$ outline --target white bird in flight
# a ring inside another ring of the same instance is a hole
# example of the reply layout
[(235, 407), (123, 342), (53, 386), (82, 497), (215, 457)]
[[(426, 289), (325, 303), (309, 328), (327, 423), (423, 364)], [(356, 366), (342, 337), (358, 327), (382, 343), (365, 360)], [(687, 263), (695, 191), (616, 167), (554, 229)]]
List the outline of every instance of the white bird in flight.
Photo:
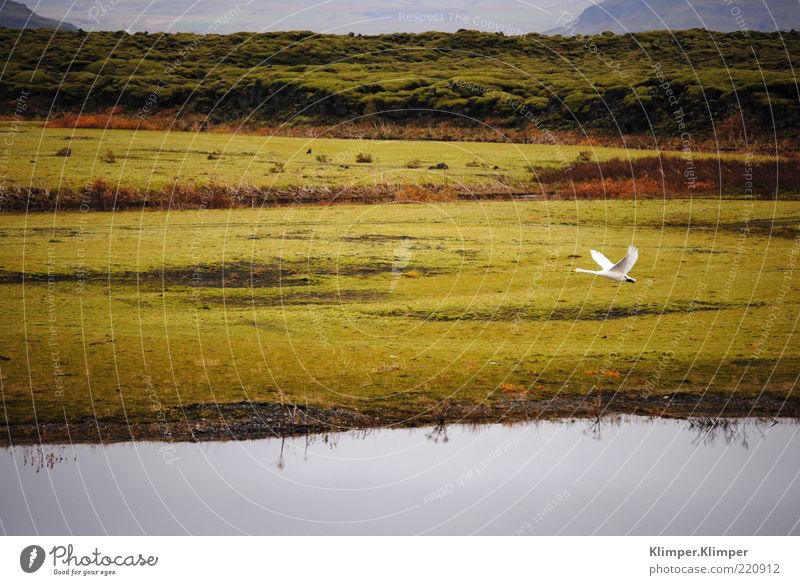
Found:
[(617, 282), (628, 282), (635, 283), (636, 279), (628, 276), (628, 272), (633, 268), (638, 258), (638, 249), (632, 245), (628, 247), (628, 252), (624, 258), (614, 265), (607, 257), (597, 250), (591, 250), (592, 257), (602, 270), (587, 270), (579, 268), (575, 268), (575, 272), (591, 274), (604, 277)]

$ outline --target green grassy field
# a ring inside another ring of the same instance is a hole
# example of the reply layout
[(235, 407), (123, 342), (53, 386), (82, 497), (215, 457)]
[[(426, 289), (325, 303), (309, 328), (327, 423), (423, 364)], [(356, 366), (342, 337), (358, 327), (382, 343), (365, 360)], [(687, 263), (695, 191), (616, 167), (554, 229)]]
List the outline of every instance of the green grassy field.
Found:
[[(0, 216), (0, 370), (4, 416), (9, 423), (90, 420), (148, 422), (180, 405), (248, 400), (348, 407), (365, 412), (426, 410), (443, 401), (463, 404), (509, 400), (531, 400), (560, 393), (584, 394), (594, 387), (636, 395), (672, 391), (786, 395), (798, 376), (797, 318), (800, 313), (800, 276), (798, 272), (800, 205), (796, 202), (650, 201), (638, 202), (510, 202), (281, 208), (265, 210), (40, 214)], [(588, 248), (596, 247), (615, 260), (632, 241), (641, 248), (635, 284), (620, 285), (573, 272), (575, 267), (593, 268)], [(204, 151), (225, 144), (227, 136), (200, 136), (215, 143), (195, 147)], [(241, 150), (259, 138), (234, 139)], [(396, 145), (405, 155), (411, 157), (411, 145)], [(91, 140), (75, 147), (97, 148)]]
[[(88, 181), (101, 178), (112, 183), (144, 189), (159, 189), (175, 180), (205, 184), (212, 180), (228, 185), (252, 184), (261, 187), (292, 187), (300, 185), (322, 185), (334, 187), (382, 184), (492, 185), (501, 182), (531, 182), (536, 179), (533, 170), (551, 168), (575, 161), (581, 152), (589, 152), (594, 160), (651, 156), (655, 151), (601, 147), (455, 142), (322, 139), (183, 132), (45, 128), (30, 122), (10, 136), (13, 159), (5, 174), (6, 182), (14, 185), (82, 188)], [(360, 153), (371, 155), (372, 162), (360, 163), (355, 160)], [(9, 123), (0, 122), (0, 135), (9, 133)], [(71, 157), (57, 156), (63, 148), (71, 148)], [(428, 168), (443, 162), (450, 168), (443, 170)], [(109, 150), (114, 154), (113, 162), (106, 162)], [(696, 157), (712, 157), (716, 154), (696, 153)], [(273, 172), (279, 164), (283, 165), (283, 172)], [(415, 168), (407, 167), (416, 160)]]

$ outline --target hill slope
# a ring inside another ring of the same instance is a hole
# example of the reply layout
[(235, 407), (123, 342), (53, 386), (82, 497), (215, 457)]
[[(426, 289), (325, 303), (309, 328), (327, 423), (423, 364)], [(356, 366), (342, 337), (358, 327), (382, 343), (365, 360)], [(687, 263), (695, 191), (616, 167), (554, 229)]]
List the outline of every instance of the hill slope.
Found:
[(733, 116), (751, 127), (758, 122), (771, 130), (800, 128), (800, 103), (794, 70), (800, 59), (800, 33), (717, 33), (699, 30), (596, 36), (590, 51), (583, 40), (574, 37), (530, 35), (514, 37), (472, 31), (370, 36), (318, 35), (306, 32), (225, 35), (93, 33), (0, 30), (0, 61), (8, 62), (0, 78), (0, 99), (12, 100), (33, 85), (37, 90), (27, 102), (28, 114), (82, 112), (84, 116), (113, 107), (137, 120), (150, 120), (157, 115), (195, 115), (214, 123), (230, 122), (308, 124), (379, 118), (426, 125), (432, 119), (465, 123), (483, 120), (493, 126), (532, 127), (537, 135), (550, 130), (604, 129), (614, 134), (657, 131), (660, 136), (680, 135), (686, 130), (709, 133), (716, 124)]
[(0, 4), (0, 27), (11, 29), (59, 29), (69, 31), (78, 30), (75, 26), (70, 23), (40, 16), (31, 10), (24, 4), (10, 0), (6, 0)]
[(682, 30), (700, 28), (723, 32), (746, 31), (766, 31), (800, 29), (800, 7), (797, 0), (712, 0), (615, 0), (606, 0), (584, 10), (574, 21), (563, 27), (550, 30), (548, 34), (597, 34), (607, 31), (619, 33), (659, 30)]

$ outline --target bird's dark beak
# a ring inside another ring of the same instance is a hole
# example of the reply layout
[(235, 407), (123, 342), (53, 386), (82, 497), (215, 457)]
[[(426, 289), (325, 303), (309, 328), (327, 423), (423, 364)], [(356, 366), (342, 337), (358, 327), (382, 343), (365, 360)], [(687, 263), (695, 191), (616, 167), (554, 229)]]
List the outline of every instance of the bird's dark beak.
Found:
[(635, 279), (630, 277), (626, 275), (626, 277), (625, 277), (627, 282), (635, 283), (636, 281)]

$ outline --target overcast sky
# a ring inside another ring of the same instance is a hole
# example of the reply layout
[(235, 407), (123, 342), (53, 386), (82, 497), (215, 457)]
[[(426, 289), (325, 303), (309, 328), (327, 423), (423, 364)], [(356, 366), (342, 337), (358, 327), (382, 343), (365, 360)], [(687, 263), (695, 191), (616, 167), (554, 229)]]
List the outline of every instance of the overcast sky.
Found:
[(578, 15), (592, 0), (457, 0), (437, 1), (415, 0), (116, 0), (21, 0), (40, 15), (65, 20), (87, 30), (101, 30), (214, 32), (308, 30), (319, 32), (375, 34), (389, 32), (453, 31), (464, 28), (495, 32), (499, 30), (511, 35), (544, 31), (558, 26), (556, 21), (561, 11), (566, 10)]

